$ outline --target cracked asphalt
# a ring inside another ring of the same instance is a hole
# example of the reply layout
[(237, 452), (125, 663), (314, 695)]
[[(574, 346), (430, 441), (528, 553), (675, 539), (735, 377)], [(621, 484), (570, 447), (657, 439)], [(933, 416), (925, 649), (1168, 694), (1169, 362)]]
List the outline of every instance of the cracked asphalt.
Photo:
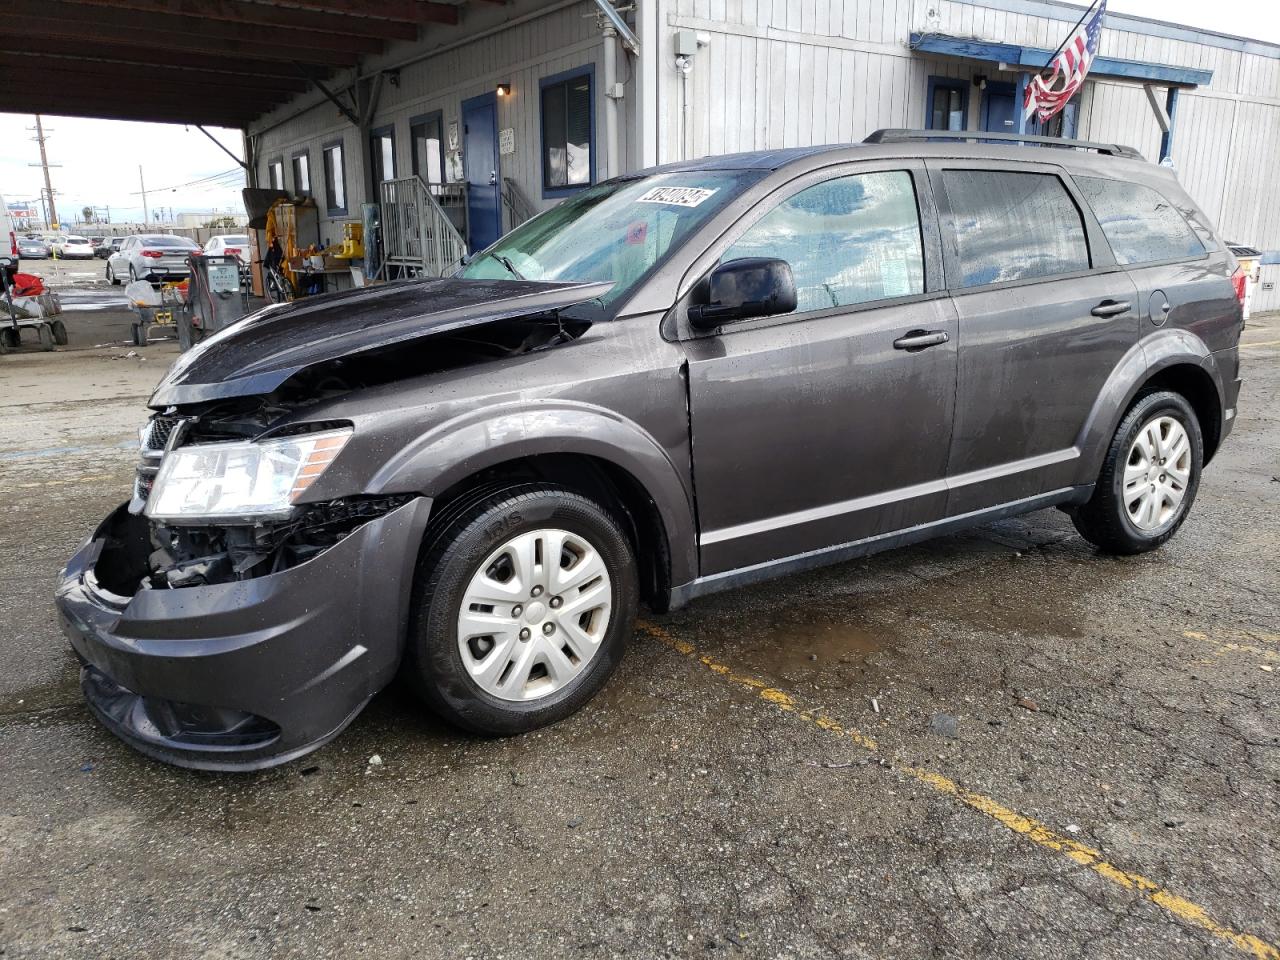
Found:
[(1245, 335), (1245, 388), (1236, 431), (1205, 475), (1193, 513), (1178, 537), (1154, 554), (1122, 560), (1096, 555), (1055, 510), (696, 603), (673, 616), (646, 616), (620, 671), (590, 707), (560, 725), (510, 740), (477, 740), (437, 724), (399, 688), (381, 694), (341, 738), (308, 758), (260, 775), (206, 775), (172, 769), (132, 753), (88, 717), (50, 599), (55, 575), (76, 544), (126, 493), (145, 396), (175, 354), (171, 345), (105, 348), (112, 312), (72, 315), (72, 350), (0, 357), (0, 664), (0, 957), (11, 958), (621, 957), (936, 957), (1117, 958), (1280, 957), (1280, 316), (1252, 322)]

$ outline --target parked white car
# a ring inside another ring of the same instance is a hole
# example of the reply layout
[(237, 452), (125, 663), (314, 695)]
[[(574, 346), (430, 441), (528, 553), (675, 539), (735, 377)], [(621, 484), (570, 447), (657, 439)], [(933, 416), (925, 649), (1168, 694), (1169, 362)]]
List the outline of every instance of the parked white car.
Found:
[(250, 241), (248, 235), (219, 235), (211, 238), (203, 245), (206, 256), (236, 256), (239, 260), (242, 267), (250, 265)]
[(94, 248), (90, 240), (84, 237), (75, 235), (60, 235), (54, 239), (51, 246), (54, 253), (58, 258), (67, 259), (92, 259), (94, 255)]
[(118, 250), (107, 259), (106, 277), (113, 285), (142, 279), (154, 283), (170, 280), (186, 279), (190, 274), (190, 268), (187, 262), (188, 257), (202, 252), (200, 247), (192, 241), (184, 237), (160, 234), (145, 234), (126, 237)]

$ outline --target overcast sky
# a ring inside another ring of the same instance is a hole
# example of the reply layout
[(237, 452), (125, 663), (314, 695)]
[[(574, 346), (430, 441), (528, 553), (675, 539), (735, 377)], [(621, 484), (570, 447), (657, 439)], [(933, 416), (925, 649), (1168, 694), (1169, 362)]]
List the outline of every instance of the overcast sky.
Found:
[[(51, 170), (60, 211), (64, 217), (92, 205), (104, 212), (109, 205), (112, 219), (140, 220), (142, 212), (138, 167), (142, 166), (153, 216), (160, 206), (191, 211), (242, 210), (239, 191), (244, 181), (236, 164), (194, 127), (53, 117), (45, 118), (50, 162), (62, 165)], [(1280, 1), (1263, 0), (1108, 0), (1109, 9), (1280, 44)], [(42, 186), (38, 150), (27, 127), (34, 126), (34, 117), (0, 113), (0, 192), (8, 201), (37, 200)], [(238, 157), (242, 155), (240, 134), (235, 130), (208, 129)], [(44, 78), (56, 84), (55, 76)]]

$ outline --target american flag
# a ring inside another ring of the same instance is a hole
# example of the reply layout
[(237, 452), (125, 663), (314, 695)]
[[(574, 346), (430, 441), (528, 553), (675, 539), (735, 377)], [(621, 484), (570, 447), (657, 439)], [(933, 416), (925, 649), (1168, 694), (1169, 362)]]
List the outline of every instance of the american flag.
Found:
[(1106, 0), (1102, 0), (1093, 14), (1084, 20), (1051, 63), (1054, 72), (1046, 79), (1039, 73), (1028, 82), (1024, 96), (1024, 117), (1029, 118), (1035, 112), (1041, 121), (1047, 121), (1062, 110), (1077, 90), (1082, 86), (1091, 64), (1098, 52), (1103, 19), (1106, 11)]

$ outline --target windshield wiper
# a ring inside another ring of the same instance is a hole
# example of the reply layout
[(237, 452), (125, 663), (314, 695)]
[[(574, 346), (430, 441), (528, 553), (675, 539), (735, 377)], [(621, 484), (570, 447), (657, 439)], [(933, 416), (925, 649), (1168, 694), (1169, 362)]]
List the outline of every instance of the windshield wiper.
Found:
[(528, 279), (518, 271), (509, 258), (502, 254), (490, 253), (489, 256), (496, 260), (510, 273), (519, 280), (525, 281)]

